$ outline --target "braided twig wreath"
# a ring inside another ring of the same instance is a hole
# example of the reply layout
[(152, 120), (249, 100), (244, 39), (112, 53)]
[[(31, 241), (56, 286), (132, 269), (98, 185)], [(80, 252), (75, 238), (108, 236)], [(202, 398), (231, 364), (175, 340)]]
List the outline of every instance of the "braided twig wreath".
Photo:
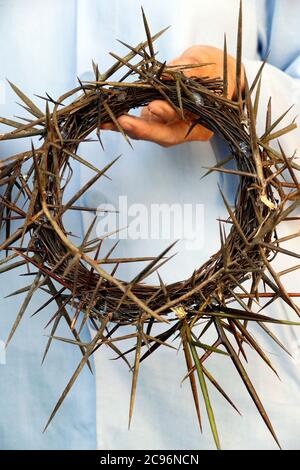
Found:
[[(1, 140), (39, 136), (43, 144), (3, 160), (0, 169), (1, 201), (0, 222), (6, 229), (6, 238), (0, 247), (6, 253), (1, 262), (1, 273), (22, 265), (34, 267), (35, 280), (21, 291), (27, 293), (9, 337), (10, 341), (34, 293), (41, 288), (49, 294), (49, 300), (40, 310), (54, 301), (58, 309), (52, 320), (52, 329), (45, 353), (45, 358), (62, 317), (66, 320), (82, 353), (82, 360), (68, 384), (49, 419), (48, 426), (83, 367), (89, 364), (89, 357), (104, 343), (128, 364), (127, 354), (134, 352), (129, 421), (132, 415), (140, 363), (175, 334), (180, 336), (197, 413), (201, 425), (196, 376), (202, 393), (215, 443), (221, 447), (207, 384), (208, 380), (234, 406), (219, 384), (203, 364), (212, 355), (222, 353), (230, 357), (262, 417), (277, 443), (277, 438), (266, 412), (248, 376), (239, 353), (245, 356), (244, 344), (250, 345), (273, 370), (272, 364), (248, 329), (248, 322), (255, 322), (279, 345), (279, 341), (267, 327), (265, 323), (297, 324), (265, 316), (258, 312), (260, 301), (267, 297), (270, 303), (281, 297), (299, 316), (299, 308), (292, 300), (293, 294), (287, 292), (279, 276), (269, 262), (279, 251), (299, 258), (299, 254), (289, 252), (280, 246), (287, 238), (279, 240), (275, 230), (281, 222), (288, 219), (299, 203), (300, 197), (296, 163), (283, 152), (270, 148), (270, 141), (293, 129), (295, 123), (279, 131), (275, 129), (283, 117), (272, 122), (270, 105), (267, 111), (266, 130), (263, 136), (257, 137), (255, 121), (258, 107), (262, 67), (250, 88), (246, 85), (244, 97), (241, 92), (242, 15), (240, 10), (237, 55), (237, 101), (227, 99), (227, 63), (226, 42), (224, 49), (224, 79), (186, 78), (181, 67), (171, 68), (155, 59), (153, 43), (163, 31), (151, 37), (146, 19), (143, 14), (147, 40), (135, 47), (127, 46), (131, 50), (123, 59), (114, 55), (116, 63), (102, 75), (94, 65), (95, 81), (81, 84), (55, 101), (47, 94), (45, 114), (15, 86), (10, 84), (34, 119), (23, 123), (1, 118), (1, 122), (16, 129), (0, 136)], [(207, 262), (193, 273), (189, 279), (169, 285), (152, 286), (142, 282), (164, 262), (170, 247), (150, 262), (130, 284), (118, 279), (115, 271), (120, 263), (138, 261), (133, 259), (114, 259), (110, 254), (100, 257), (101, 238), (90, 240), (90, 230), (81, 243), (76, 245), (69, 239), (63, 224), (63, 215), (70, 210), (89, 210), (76, 205), (79, 199), (115, 162), (99, 170), (76, 154), (77, 146), (96, 130), (100, 140), (100, 124), (111, 121), (118, 125), (116, 118), (133, 108), (143, 106), (158, 98), (166, 99), (183, 118), (187, 110), (195, 116), (194, 125), (201, 124), (222, 136), (228, 145), (238, 168), (234, 171), (224, 169), (222, 165), (211, 170), (239, 174), (240, 182), (234, 210), (223, 197), (228, 212), (228, 220), (220, 224), (221, 247)], [(67, 202), (63, 203), (64, 191), (72, 175), (71, 164), (73, 158), (95, 170), (95, 176)], [(89, 345), (79, 339), (82, 326), (89, 320), (98, 331)], [(211, 345), (202, 344), (202, 336), (213, 327), (219, 338)], [(136, 346), (123, 353), (119, 350), (117, 341), (136, 338)], [(127, 68), (126, 75), (117, 82), (108, 81), (112, 75), (123, 67)], [(116, 334), (124, 324), (133, 326), (133, 333), (125, 336)], [(151, 335), (153, 325), (161, 321), (166, 329), (158, 335)], [(16, 230), (11, 222), (20, 218), (21, 226)], [(108, 264), (115, 266), (111, 274), (103, 268)], [(82, 322), (78, 325), (80, 312), (84, 313)], [(140, 61), (135, 65), (130, 61), (135, 57)], [(75, 311), (72, 319), (68, 305)], [(134, 75), (137, 81), (125, 81)], [(226, 234), (224, 226), (232, 227)], [(267, 289), (261, 293), (262, 282)]]

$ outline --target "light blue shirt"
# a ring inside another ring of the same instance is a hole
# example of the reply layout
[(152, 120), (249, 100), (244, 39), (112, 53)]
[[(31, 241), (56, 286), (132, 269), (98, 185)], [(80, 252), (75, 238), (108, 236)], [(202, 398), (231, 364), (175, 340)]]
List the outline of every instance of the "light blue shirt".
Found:
[[(31, 319), (31, 314), (47, 301), (48, 296), (40, 291), (30, 304), (27, 312), (7, 349), (5, 364), (0, 364), (0, 449), (96, 449), (95, 383), (94, 376), (86, 369), (76, 383), (57, 418), (44, 434), (42, 432), (52, 410), (61, 393), (81, 358), (81, 353), (75, 348), (65, 343), (54, 342), (42, 367), (41, 362), (52, 324), (47, 329), (43, 329), (57, 309), (54, 304)], [(44, 94), (47, 89), (56, 96), (76, 86), (76, 45), (74, 33), (76, 29), (76, 1), (44, 1), (0, 0), (0, 34), (2, 38), (0, 48), (0, 79), (9, 78), (28, 94)], [(24, 299), (24, 295), (5, 299), (4, 297), (17, 289), (30, 283), (32, 278), (17, 275), (27, 271), (21, 267), (18, 274), (15, 270), (0, 276), (0, 340), (5, 341), (19, 309)], [(19, 114), (24, 115), (22, 109), (14, 103), (18, 100), (5, 83), (5, 102), (0, 104), (0, 116)], [(1, 158), (14, 153), (29, 143), (11, 141), (0, 144), (0, 152)], [(70, 337), (69, 329), (63, 318), (57, 331), (57, 336)], [(90, 335), (85, 330), (82, 339), (87, 341)], [(78, 221), (73, 221), (75, 232), (78, 227)], [(74, 184), (78, 186), (78, 181), (75, 176)], [(5, 235), (1, 230), (1, 241)]]
[[(128, 372), (104, 356), (96, 359), (97, 409), (96, 413), (96, 382), (87, 369), (82, 374), (46, 433), (41, 432), (51, 410), (80, 359), (80, 353), (72, 346), (58, 342), (53, 345), (42, 368), (40, 362), (49, 332), (43, 328), (53, 313), (53, 307), (29, 319), (29, 315), (46, 300), (41, 292), (34, 299), (7, 351), (6, 364), (0, 365), (0, 449), (71, 449), (96, 448), (96, 423), (98, 427), (98, 448), (211, 448), (209, 431), (202, 438), (191, 424), (195, 418), (189, 392), (179, 390), (179, 381), (185, 373), (178, 356), (171, 354), (146, 365), (148, 376), (142, 379), (134, 426), (129, 434), (126, 428), (130, 379)], [(54, 98), (76, 85), (76, 76), (88, 77), (92, 57), (102, 71), (112, 62), (106, 52), (113, 49), (118, 53), (125, 50), (112, 41), (117, 37), (131, 44), (139, 43), (144, 36), (140, 14), (140, 1), (60, 0), (0, 0), (0, 80), (7, 77), (30, 95), (48, 91)], [(223, 211), (216, 189), (218, 181), (230, 195), (236, 185), (232, 179), (214, 175), (208, 180), (199, 181), (203, 165), (209, 166), (224, 154), (224, 147), (217, 138), (208, 143), (190, 143), (171, 149), (162, 149), (152, 144), (136, 141), (134, 153), (124, 145), (119, 134), (104, 135), (106, 154), (100, 153), (98, 147), (80, 147), (80, 151), (88, 153), (90, 161), (101, 167), (121, 152), (124, 157), (112, 171), (113, 183), (106, 181), (88, 194), (85, 202), (93, 206), (105, 201), (114, 202), (117, 194), (128, 194), (130, 202), (142, 201), (146, 204), (154, 201), (150, 181), (155, 182), (155, 202), (165, 201), (172, 203), (180, 192), (181, 202), (208, 201), (206, 243), (199, 252), (184, 252), (175, 265), (164, 269), (165, 282), (184, 277), (216, 250), (215, 220)], [(280, 115), (291, 103), (300, 104), (300, 36), (299, 32), (300, 4), (297, 0), (244, 0), (244, 54), (247, 73), (253, 78), (267, 49), (271, 50), (262, 90), (262, 109), (265, 109), (269, 95), (273, 95), (274, 112)], [(144, 0), (143, 4), (154, 32), (171, 23), (173, 27), (158, 44), (161, 58), (171, 60), (192, 44), (201, 43), (222, 47), (223, 33), (227, 31), (229, 51), (234, 54), (238, 6), (238, 0), (206, 0), (172, 1)], [(262, 444), (272, 449), (273, 444), (251, 404), (245, 401), (244, 428), (219, 397), (215, 396), (223, 435), (227, 433), (224, 446), (230, 447), (232, 440), (240, 449)], [(280, 363), (289, 393), (269, 398), (269, 407), (274, 413), (282, 402), (289, 411), (285, 420), (281, 412), (282, 438), (286, 447), (296, 448), (299, 432), (290, 429), (291, 416), (297, 415), (299, 379), (293, 366), (286, 367), (280, 355)], [(21, 303), (21, 297), (4, 299), (5, 295), (30, 282), (30, 277), (18, 277), (15, 271), (0, 276), (0, 339), (5, 339)], [(157, 241), (144, 247), (146, 243), (138, 241), (133, 245), (126, 241), (120, 251), (124, 254), (157, 254), (168, 242)], [(14, 103), (15, 97), (4, 82), (5, 100), (0, 106), (0, 115), (8, 117), (14, 114), (24, 114)], [(24, 142), (0, 142), (0, 156), (5, 157), (23, 148)], [(299, 144), (299, 131), (283, 139), (284, 146), (292, 152)], [(77, 188), (89, 175), (76, 169), (73, 182)], [(258, 386), (272, 392), (274, 384), (271, 380), (264, 385), (258, 373)], [(81, 221), (85, 226), (89, 220), (73, 220), (69, 221), (79, 231)], [(224, 380), (229, 392), (232, 378), (231, 371)], [(68, 336), (67, 329), (62, 321), (59, 336)], [(263, 130), (264, 117), (262, 112), (257, 126)], [(120, 273), (125, 277), (133, 277), (129, 268)], [(287, 342), (296, 341), (295, 337), (286, 335)], [(235, 395), (243, 394), (237, 386)], [(167, 394), (165, 380), (169, 387)], [(128, 164), (131, 170), (129, 179)]]

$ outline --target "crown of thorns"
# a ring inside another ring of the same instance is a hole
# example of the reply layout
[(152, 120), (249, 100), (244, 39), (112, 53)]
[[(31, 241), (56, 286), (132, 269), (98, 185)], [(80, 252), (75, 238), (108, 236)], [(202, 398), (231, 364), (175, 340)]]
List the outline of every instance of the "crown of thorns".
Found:
[[(11, 82), (12, 87), (32, 117), (22, 122), (1, 118), (1, 122), (15, 129), (0, 136), (0, 140), (39, 137), (43, 144), (2, 160), (0, 170), (1, 199), (0, 224), (6, 231), (6, 238), (0, 247), (3, 254), (1, 273), (24, 265), (34, 277), (34, 282), (13, 294), (26, 294), (8, 339), (10, 341), (34, 293), (41, 289), (49, 294), (49, 299), (38, 311), (56, 303), (57, 311), (50, 321), (52, 328), (43, 359), (45, 358), (53, 339), (74, 343), (81, 349), (82, 359), (49, 418), (48, 426), (84, 366), (90, 367), (89, 358), (102, 345), (106, 345), (129, 366), (132, 373), (129, 422), (132, 417), (140, 363), (161, 347), (174, 347), (167, 342), (175, 335), (179, 336), (187, 367), (186, 378), (190, 383), (200, 427), (201, 421), (198, 388), (201, 392), (216, 445), (220, 445), (213, 409), (209, 395), (208, 382), (237, 410), (234, 404), (205, 366), (209, 357), (218, 354), (226, 355), (232, 361), (263, 419), (278, 444), (277, 438), (267, 414), (245, 369), (246, 347), (250, 346), (271, 369), (276, 370), (248, 328), (254, 322), (281, 347), (285, 348), (268, 327), (268, 323), (297, 324), (263, 315), (261, 310), (280, 298), (299, 315), (299, 308), (293, 301), (294, 294), (286, 291), (281, 276), (300, 267), (291, 267), (280, 273), (275, 272), (270, 261), (280, 252), (299, 259), (299, 254), (284, 249), (280, 244), (299, 235), (298, 233), (279, 239), (275, 231), (281, 222), (294, 219), (291, 215), (300, 202), (298, 167), (293, 157), (287, 156), (281, 146), (276, 150), (270, 146), (271, 141), (294, 129), (295, 122), (278, 131), (278, 126), (287, 113), (272, 122), (270, 101), (268, 106), (265, 133), (258, 137), (256, 130), (256, 118), (258, 110), (263, 64), (251, 86), (246, 83), (243, 94), (241, 86), (242, 64), (242, 13), (240, 8), (237, 46), (236, 79), (236, 98), (229, 100), (227, 92), (227, 54), (225, 37), (223, 78), (186, 78), (183, 67), (171, 67), (157, 60), (153, 44), (165, 30), (151, 36), (144, 12), (143, 17), (147, 40), (134, 47), (123, 43), (130, 51), (124, 58), (111, 53), (116, 62), (102, 75), (94, 63), (95, 81), (81, 83), (55, 101), (47, 93), (44, 113)], [(128, 137), (116, 119), (133, 108), (145, 106), (154, 99), (165, 99), (184, 120), (187, 114), (195, 116), (190, 129), (200, 124), (221, 136), (228, 145), (230, 156), (207, 173), (216, 171), (238, 175), (240, 181), (233, 208), (221, 193), (228, 212), (228, 219), (220, 222), (220, 246), (217, 252), (183, 281), (165, 285), (157, 270), (166, 262), (172, 245), (153, 258), (113, 258), (113, 250), (102, 255), (101, 247), (105, 236), (91, 240), (93, 223), (79, 244), (71, 241), (62, 221), (66, 211), (94, 211), (90, 208), (78, 206), (81, 196), (108, 172), (117, 159), (100, 170), (76, 154), (79, 145), (95, 130), (101, 144), (101, 124), (113, 121), (129, 144)], [(93, 170), (95, 175), (67, 202), (63, 202), (63, 196), (72, 176), (73, 159)], [(144, 262), (145, 266), (130, 283), (118, 278), (117, 269), (121, 263)], [(80, 336), (83, 327), (89, 320), (97, 332), (89, 344), (82, 342)], [(56, 337), (57, 327), (62, 319), (68, 323), (74, 340)], [(212, 328), (218, 335), (212, 344), (203, 344), (202, 337)], [(124, 351), (119, 350), (118, 343), (127, 339), (136, 344)], [(146, 284), (147, 277), (156, 271), (159, 279), (158, 285)], [(133, 333), (124, 335), (119, 334), (123, 325), (132, 325)], [(127, 69), (122, 78), (115, 82), (110, 78), (121, 69)], [(236, 170), (225, 169), (230, 159), (235, 161)], [(153, 333), (158, 322), (164, 326), (163, 332)], [(21, 222), (16, 229), (15, 219)], [(114, 266), (111, 272), (104, 268)]]

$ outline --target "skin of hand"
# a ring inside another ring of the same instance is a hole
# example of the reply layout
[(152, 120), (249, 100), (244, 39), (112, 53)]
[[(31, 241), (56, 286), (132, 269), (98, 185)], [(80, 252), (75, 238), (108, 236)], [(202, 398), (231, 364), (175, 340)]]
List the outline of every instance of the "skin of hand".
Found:
[[(151, 141), (165, 147), (169, 147), (190, 141), (207, 141), (214, 135), (211, 131), (200, 125), (195, 126), (188, 136), (185, 137), (192, 122), (188, 120), (184, 121), (180, 118), (176, 112), (166, 101), (160, 100), (154, 100), (147, 106), (143, 108), (139, 117), (128, 115), (123, 115), (118, 118), (118, 122), (131, 139)], [(187, 69), (184, 72), (187, 77), (195, 76), (194, 77), (208, 76), (214, 78), (218, 77), (223, 78), (223, 50), (211, 46), (195, 45), (186, 50), (183, 54), (171, 62), (167, 65), (185, 65), (207, 63), (212, 64), (197, 68)], [(235, 93), (236, 83), (236, 59), (228, 54), (228, 98), (232, 99)], [(104, 129), (117, 131), (116, 126), (110, 122), (102, 126)]]

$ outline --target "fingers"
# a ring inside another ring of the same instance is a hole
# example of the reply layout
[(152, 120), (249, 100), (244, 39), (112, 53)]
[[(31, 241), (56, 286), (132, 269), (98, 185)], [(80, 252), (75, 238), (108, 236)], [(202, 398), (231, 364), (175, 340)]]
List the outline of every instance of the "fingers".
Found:
[(159, 122), (164, 122), (164, 120), (158, 115), (157, 115), (150, 111), (149, 106), (146, 106), (142, 108), (141, 112), (140, 117), (147, 121), (152, 122), (154, 121)]
[(105, 123), (101, 125), (101, 129), (108, 130), (116, 130), (116, 127), (114, 123), (110, 122), (106, 123)]
[[(186, 136), (194, 116), (185, 111), (186, 121), (182, 121), (176, 112), (168, 102), (161, 100), (155, 100), (142, 110), (140, 118), (127, 115), (121, 116), (118, 120), (121, 125), (131, 138), (152, 141), (166, 147), (182, 143), (188, 141), (194, 141), (198, 140), (203, 141), (208, 140), (212, 137), (213, 133), (202, 126), (198, 125)], [(223, 52), (211, 46), (195, 45), (188, 49), (179, 57), (168, 64), (170, 66), (197, 64), (199, 67), (184, 70), (185, 75), (190, 76), (202, 76), (221, 77), (223, 73)], [(232, 98), (235, 86), (235, 60), (232, 56), (228, 55), (228, 97)], [(105, 129), (114, 130), (118, 130), (114, 124), (109, 123), (102, 126)]]
[(156, 121), (151, 122), (141, 118), (125, 115), (127, 116), (121, 116), (118, 120), (121, 126), (130, 137), (134, 139), (151, 141), (164, 147), (168, 147), (190, 141), (196, 140), (205, 141), (211, 138), (213, 134), (212, 132), (201, 126), (196, 126), (186, 138), (186, 135), (190, 127), (190, 123), (178, 120), (171, 123), (164, 123)]
[(176, 109), (172, 108), (170, 104), (165, 101), (161, 100), (155, 100), (148, 104), (148, 110), (162, 121), (166, 123), (170, 123), (176, 120), (178, 120), (178, 115), (175, 110)]
[[(178, 116), (175, 110), (166, 102), (162, 100), (153, 100), (149, 105), (142, 108), (141, 114), (141, 118), (147, 121), (151, 122), (155, 122), (168, 123), (177, 120)], [(117, 129), (115, 124), (111, 122), (107, 123), (101, 124), (101, 128), (105, 130), (111, 130), (115, 131)]]
[(131, 138), (139, 140), (145, 140), (154, 142), (160, 145), (165, 146), (175, 145), (175, 137), (172, 128), (163, 122), (157, 121), (148, 121), (142, 118), (130, 116), (121, 116), (118, 120), (122, 127)]
[[(127, 134), (133, 139), (151, 141), (156, 143), (162, 146), (167, 147), (183, 143), (189, 141), (207, 141), (212, 137), (213, 133), (204, 127), (199, 125), (195, 126), (191, 132), (187, 135), (191, 125), (191, 121), (182, 121), (175, 110), (170, 106), (168, 102), (161, 100), (154, 100), (147, 106), (142, 109), (140, 118), (128, 115), (121, 116), (118, 121)], [(170, 65), (187, 65), (199, 62), (191, 55), (182, 56), (168, 64)], [(192, 69), (185, 70), (186, 76), (201, 74), (202, 69)], [(116, 126), (112, 123), (102, 125), (103, 129), (112, 130), (118, 130)], [(189, 114), (185, 113), (188, 120)], [(189, 118), (192, 120), (193, 116)]]

